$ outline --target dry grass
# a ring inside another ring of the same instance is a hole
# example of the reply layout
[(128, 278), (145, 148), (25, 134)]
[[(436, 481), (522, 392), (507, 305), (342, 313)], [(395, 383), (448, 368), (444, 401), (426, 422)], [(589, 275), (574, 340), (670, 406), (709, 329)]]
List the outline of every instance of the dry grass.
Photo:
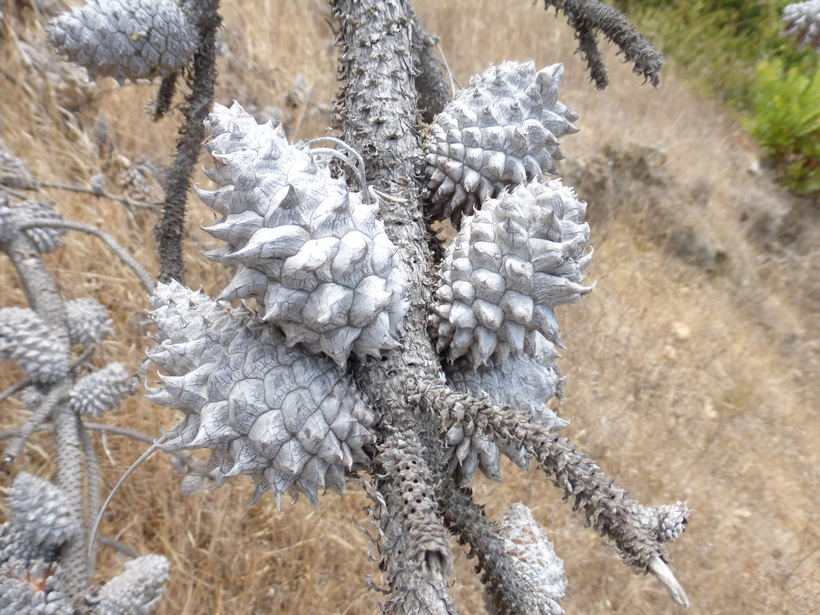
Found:
[[(561, 414), (573, 420), (567, 433), (640, 500), (652, 504), (684, 499), (696, 510), (688, 531), (673, 547), (674, 569), (692, 597), (692, 613), (811, 613), (820, 611), (820, 544), (818, 375), (820, 279), (817, 260), (818, 210), (781, 193), (767, 178), (747, 175), (750, 153), (739, 129), (717, 106), (694, 95), (668, 72), (661, 88), (655, 92), (610, 56), (612, 86), (601, 94), (588, 84), (567, 27), (530, 3), (510, 0), (430, 2), (416, 3), (429, 30), (439, 35), (456, 78), (462, 83), (492, 62), (534, 59), (539, 66), (561, 61), (567, 67), (562, 99), (581, 113), (581, 133), (565, 140), (564, 152), (581, 161), (581, 190), (599, 198), (589, 206), (596, 256), (590, 272), (596, 291), (561, 313), (568, 348), (561, 365), (569, 380)], [(367, 556), (367, 540), (350, 522), (367, 503), (354, 484), (344, 499), (326, 496), (319, 512), (303, 500), (278, 512), (270, 497), (247, 509), (251, 487), (242, 481), (190, 498), (179, 493), (180, 477), (162, 455), (146, 463), (116, 498), (102, 530), (143, 552), (163, 553), (172, 560), (172, 580), (159, 614), (375, 613), (374, 594), (365, 587), (365, 575), (377, 573)], [(72, 114), (60, 114), (50, 90), (26, 70), (18, 41), (40, 41), (43, 29), (33, 20), (20, 22), (8, 15), (3, 51), (2, 137), (8, 149), (26, 159), (39, 179), (83, 183), (96, 173), (116, 174), (117, 166), (146, 154), (167, 163), (174, 144), (174, 119), (151, 125), (141, 109), (153, 93), (146, 85), (108, 90), (112, 83), (99, 83), (90, 100)], [(231, 53), (222, 57), (218, 101), (227, 105), (233, 98), (259, 111), (280, 106), (292, 137), (305, 138), (323, 135), (335, 82), (335, 53), (320, 2), (226, 2), (224, 36)], [(667, 613), (678, 612), (652, 578), (635, 577), (579, 521), (539, 472), (525, 474), (507, 465), (504, 485), (475, 480), (475, 494), (494, 518), (512, 501), (526, 501), (548, 530), (568, 568), (568, 613)], [(131, 274), (92, 239), (68, 235), (63, 249), (46, 260), (67, 297), (94, 296), (114, 311), (116, 335), (95, 358), (98, 364), (121, 359), (134, 368), (150, 340), (144, 335), (146, 299)], [(65, 217), (93, 222), (109, 230), (150, 269), (157, 270), (152, 238), (153, 214), (127, 211), (119, 204), (52, 190), (47, 192)], [(648, 200), (639, 181), (622, 186), (601, 161), (603, 147), (628, 143), (665, 150), (666, 163), (652, 172), (661, 185)], [(190, 210), (189, 284), (214, 292), (228, 276), (198, 256), (198, 250), (214, 244), (197, 226), (208, 210), (196, 202)], [(153, 434), (175, 422), (175, 413), (135, 398), (105, 420)], [(143, 446), (111, 435), (99, 448), (106, 491), (140, 453)], [(480, 585), (462, 551), (456, 550), (457, 580), (452, 590), (463, 613), (482, 613)], [(53, 471), (49, 436), (40, 434), (14, 469), (5, 469), (4, 484), (23, 469), (48, 477)], [(685, 261), (672, 238), (677, 228), (722, 257), (718, 268)], [(0, 260), (3, 305), (23, 305), (24, 299), (6, 259)], [(103, 548), (99, 567), (101, 580), (118, 572), (122, 557)], [(299, 73), (310, 92), (292, 109), (285, 101)], [(5, 403), (3, 425), (16, 426), (23, 421), (20, 402)], [(98, 116), (105, 118), (111, 137), (103, 149), (93, 137)], [(0, 373), (0, 389), (16, 381), (19, 375), (6, 363)]]

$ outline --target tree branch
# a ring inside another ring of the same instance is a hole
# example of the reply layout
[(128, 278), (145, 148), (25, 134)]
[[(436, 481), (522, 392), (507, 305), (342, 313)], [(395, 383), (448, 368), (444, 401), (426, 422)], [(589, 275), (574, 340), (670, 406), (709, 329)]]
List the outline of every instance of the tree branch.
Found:
[(578, 38), (581, 44), (579, 50), (584, 54), (593, 79), (600, 90), (606, 86), (605, 77), (605, 70), (594, 36), (594, 30), (601, 31), (607, 39), (617, 45), (627, 60), (634, 64), (633, 72), (642, 76), (657, 87), (660, 80), (660, 71), (664, 62), (663, 56), (657, 51), (617, 9), (604, 4), (598, 0), (544, 0), (545, 9), (552, 7), (566, 15), (569, 24), (578, 34)]

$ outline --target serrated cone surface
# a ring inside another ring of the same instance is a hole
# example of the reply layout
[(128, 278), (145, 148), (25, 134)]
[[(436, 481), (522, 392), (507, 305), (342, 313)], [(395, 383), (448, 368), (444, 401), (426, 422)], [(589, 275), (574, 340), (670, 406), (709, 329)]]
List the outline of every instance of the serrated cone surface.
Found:
[[(529, 614), (536, 615), (563, 615), (564, 611), (558, 603), (563, 599), (566, 586), (563, 561), (555, 554), (554, 548), (546, 533), (533, 517), (529, 508), (521, 503), (514, 503), (497, 522), (495, 530), (503, 541), (505, 553), (513, 564), (516, 574), (520, 575), (529, 591), (526, 599), (530, 606)], [(485, 602), (489, 615), (511, 615), (499, 609), (494, 600), (488, 600), (485, 593)]]
[(54, 329), (39, 317), (32, 309), (9, 307), (0, 309), (0, 360), (15, 360), (23, 371), (35, 382), (45, 384), (55, 382), (67, 376), (70, 366), (70, 349), (63, 339), (55, 334)]
[[(553, 346), (539, 335), (534, 354), (509, 359), (503, 367), (492, 364), (475, 368), (464, 357), (443, 367), (449, 384), (453, 389), (479, 397), (488, 397), (494, 404), (506, 405), (529, 414), (532, 419), (552, 431), (559, 431), (569, 422), (559, 417), (545, 404), (562, 391), (563, 379), (554, 361), (558, 356)], [(476, 469), (480, 469), (490, 479), (500, 480), (500, 454), (504, 454), (524, 469), (529, 469), (529, 457), (523, 449), (502, 443), (496, 443), (477, 433), (467, 434), (460, 425), (448, 432), (445, 456), (450, 472), (459, 484), (466, 484), (471, 478)]]
[(346, 469), (370, 461), (363, 447), (374, 440), (368, 428), (375, 417), (361, 400), (351, 380), (335, 362), (297, 347), (289, 348), (279, 330), (244, 309), (232, 310), (200, 293), (174, 283), (158, 286), (152, 299), (158, 344), (147, 353), (164, 372), (162, 386), (149, 394), (154, 402), (181, 410), (186, 416), (168, 433), (169, 441), (163, 446), (169, 450), (208, 448), (211, 452), (210, 466), (216, 469), (218, 486), (235, 475), (250, 475), (256, 483), (255, 500), (270, 489), (279, 504), (284, 493), (303, 493), (316, 503), (318, 489), (343, 490)]
[(444, 282), (437, 291), (431, 324), (437, 330), (439, 351), (445, 351), (450, 363), (465, 355), (474, 367), (494, 363), (502, 367), (508, 358), (533, 353), (539, 334), (555, 345), (562, 346), (558, 322), (553, 309), (558, 305), (576, 302), (593, 288), (580, 285), (591, 254), (584, 254), (589, 234), (588, 224), (582, 222), (586, 205), (556, 179), (546, 184), (531, 182), (487, 201), (481, 210), (467, 219), (447, 250), (441, 273)]
[[(0, 204), (0, 241), (5, 242), (12, 240), (17, 231), (17, 225), (31, 220), (40, 219), (61, 221), (63, 216), (53, 210), (50, 204), (37, 201), (26, 200), (19, 202), (10, 202), (5, 205)], [(61, 237), (66, 233), (68, 229), (50, 228), (30, 228), (25, 231), (26, 236), (30, 239), (38, 253), (42, 254), (54, 251), (61, 246)]]
[(122, 363), (115, 362), (102, 369), (85, 376), (76, 382), (70, 393), (69, 404), (74, 411), (84, 416), (91, 416), (100, 417), (102, 413), (112, 410), (124, 399), (135, 392), (131, 375)]
[(99, 344), (111, 331), (111, 321), (108, 309), (96, 299), (90, 298), (79, 298), (65, 302), (69, 324), (69, 335), (72, 344), (80, 344), (87, 346), (93, 343)]
[(47, 40), (57, 53), (86, 68), (92, 80), (102, 76), (109, 76), (121, 81), (162, 77), (180, 70), (190, 63), (199, 42), (196, 27), (190, 23), (182, 9), (172, 0), (90, 0), (81, 7), (76, 7), (52, 20), (47, 31)]
[(71, 516), (68, 504), (57, 486), (24, 472), (16, 477), (12, 487), (8, 491), (8, 504), (11, 519), (0, 527), (0, 562), (11, 561), (21, 562), (26, 565), (35, 560), (54, 562), (60, 547), (77, 535), (78, 529)]
[(572, 124), (579, 116), (557, 100), (564, 67), (559, 63), (536, 72), (534, 63), (505, 62), (499, 66), (492, 66), (480, 76), (474, 76), (436, 118), (431, 127), (427, 144), (428, 214), (434, 220), (449, 218), (457, 229), (461, 218), (479, 208), (485, 199), (496, 196), (507, 187), (538, 179), (543, 174), (556, 174), (555, 161), (563, 158), (557, 139), (579, 130)]
[(806, 2), (790, 4), (783, 9), (782, 17), (786, 30), (786, 34), (796, 39), (800, 46), (808, 46), (820, 53), (820, 0), (810, 0)]
[(93, 615), (150, 615), (161, 600), (164, 590), (164, 585), (169, 577), (169, 561), (162, 555), (148, 555), (137, 558), (126, 563), (124, 572), (106, 583), (101, 589), (98, 596), (99, 601), (92, 611)]
[(0, 615), (73, 615), (75, 611), (62, 586), (59, 576), (59, 566), (36, 561), (28, 565), (19, 562), (7, 562), (0, 565)]
[(262, 318), (281, 327), (290, 346), (300, 343), (313, 353), (324, 353), (343, 366), (351, 351), (360, 357), (379, 356), (381, 352), (395, 347), (404, 313), (402, 293), (408, 277), (396, 251), (377, 216), (379, 206), (364, 202), (364, 194), (350, 191), (342, 178), (333, 178), (325, 160), (305, 148), (288, 144), (281, 127), (258, 123), (236, 102), (230, 109), (217, 105), (205, 125), (210, 136), (205, 145), (217, 166), (205, 172), (221, 186), (215, 191), (200, 191), (200, 198), (223, 217), (205, 230), (227, 244), (205, 256), (237, 271), (221, 298), (255, 299), (260, 305)]

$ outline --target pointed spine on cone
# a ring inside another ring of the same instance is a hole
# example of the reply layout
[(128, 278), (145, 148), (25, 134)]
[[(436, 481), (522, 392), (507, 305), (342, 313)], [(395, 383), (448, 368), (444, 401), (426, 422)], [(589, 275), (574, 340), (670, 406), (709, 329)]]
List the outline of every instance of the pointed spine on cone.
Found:
[(86, 68), (92, 80), (105, 75), (112, 77), (121, 83), (127, 80), (152, 79), (178, 72), (191, 62), (198, 43), (197, 29), (189, 20), (182, 8), (172, 0), (90, 0), (81, 7), (76, 7), (52, 20), (47, 31), (47, 40), (57, 53)]
[(542, 174), (556, 174), (555, 161), (564, 157), (558, 146), (558, 138), (579, 130), (572, 124), (579, 116), (557, 100), (563, 74), (563, 65), (556, 64), (536, 72), (534, 63), (505, 62), (501, 65), (491, 67), (480, 76), (474, 76), (466, 87), (448, 104), (431, 125), (427, 144), (428, 214), (434, 221), (449, 218), (455, 227), (459, 227), (462, 216), (471, 214), (488, 198), (497, 196), (504, 188), (540, 178)]
[[(503, 542), (504, 554), (513, 565), (513, 574), (519, 577), (519, 582), (510, 583), (510, 588), (485, 587), (484, 598), (489, 615), (516, 615), (524, 612), (534, 615), (563, 615), (564, 611), (558, 603), (563, 599), (566, 586), (563, 561), (555, 554), (554, 548), (546, 533), (533, 517), (530, 508), (520, 503), (514, 503), (496, 523), (495, 530)], [(502, 595), (505, 590), (517, 590), (514, 597)], [(516, 610), (509, 609), (512, 604), (516, 605)], [(501, 590), (498, 594), (492, 590)]]
[(351, 351), (360, 357), (380, 356), (381, 352), (395, 347), (404, 312), (402, 293), (408, 277), (394, 247), (377, 217), (378, 205), (366, 203), (366, 193), (350, 192), (343, 178), (333, 177), (325, 159), (305, 148), (288, 144), (281, 126), (275, 128), (269, 123), (260, 125), (236, 102), (230, 109), (216, 105), (206, 124), (209, 138), (205, 145), (216, 165), (205, 173), (221, 187), (214, 191), (199, 191), (200, 198), (222, 217), (205, 231), (227, 244), (206, 254), (209, 259), (237, 269), (235, 276), (219, 298), (255, 299), (260, 305), (262, 318), (281, 327), (290, 346), (300, 343), (313, 353), (324, 353), (343, 367)]
[(531, 182), (487, 201), (481, 211), (467, 219), (447, 250), (441, 273), (443, 284), (437, 291), (431, 324), (437, 331), (439, 351), (445, 351), (450, 363), (465, 355), (475, 368), (492, 363), (503, 367), (508, 358), (534, 354), (537, 332), (554, 345), (563, 346), (554, 307), (576, 302), (593, 288), (580, 285), (584, 278), (582, 272), (591, 260), (591, 253), (584, 255), (589, 233), (588, 225), (582, 222), (586, 205), (556, 179), (546, 184)]
[(297, 348), (288, 348), (282, 333), (244, 308), (236, 310), (175, 283), (158, 285), (152, 300), (156, 309), (151, 315), (157, 325), (156, 346), (148, 351), (149, 357), (166, 372), (161, 386), (149, 395), (157, 403), (181, 410), (185, 418), (168, 432), (167, 450), (210, 449), (210, 467), (216, 470), (218, 486), (235, 475), (250, 475), (256, 483), (255, 501), (270, 489), (278, 504), (286, 491), (296, 496), (300, 491), (316, 504), (318, 490), (330, 488), (340, 492), (344, 489), (346, 471), (370, 461), (364, 447), (374, 441), (369, 426), (375, 421), (371, 410), (363, 403), (349, 377), (332, 361)]

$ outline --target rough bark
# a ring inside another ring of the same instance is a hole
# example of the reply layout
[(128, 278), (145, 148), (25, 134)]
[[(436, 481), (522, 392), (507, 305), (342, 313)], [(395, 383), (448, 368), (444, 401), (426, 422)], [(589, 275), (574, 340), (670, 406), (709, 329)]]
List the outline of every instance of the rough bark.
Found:
[[(344, 140), (364, 157), (369, 185), (390, 197), (381, 199), (381, 215), (390, 239), (398, 246), (410, 277), (407, 312), (402, 347), (386, 354), (382, 361), (369, 361), (355, 369), (356, 379), (382, 417), (382, 433), (392, 434), (381, 445), (375, 464), (384, 468), (405, 455), (395, 444), (408, 443), (401, 449), (415, 448), (415, 429), (423, 422), (418, 405), (408, 401), (406, 381), (409, 375), (443, 378), (437, 356), (426, 333), (427, 311), (432, 295), (428, 242), (430, 238), (419, 202), (421, 149), (417, 140), (418, 111), (414, 81), (415, 59), (409, 26), (412, 14), (410, 4), (401, 0), (373, 1), (339, 0), (331, 4), (340, 29), (337, 44), (342, 48), (339, 77), (343, 84), (334, 105), (334, 125), (342, 130)], [(450, 567), (446, 535), (432, 485), (423, 485), (423, 506), (413, 506), (398, 495), (401, 486), (387, 477), (377, 480), (377, 487), (387, 505), (387, 517), (382, 519), (383, 545), (383, 566), (393, 594), (385, 608), (398, 613), (454, 613), (440, 570)], [(411, 527), (426, 527), (431, 532), (425, 545), (413, 544), (415, 535), (407, 530)], [(412, 455), (418, 477), (430, 476), (423, 458)], [(407, 550), (418, 558), (411, 562), (401, 560)], [(402, 524), (391, 523), (391, 518), (403, 519)]]

